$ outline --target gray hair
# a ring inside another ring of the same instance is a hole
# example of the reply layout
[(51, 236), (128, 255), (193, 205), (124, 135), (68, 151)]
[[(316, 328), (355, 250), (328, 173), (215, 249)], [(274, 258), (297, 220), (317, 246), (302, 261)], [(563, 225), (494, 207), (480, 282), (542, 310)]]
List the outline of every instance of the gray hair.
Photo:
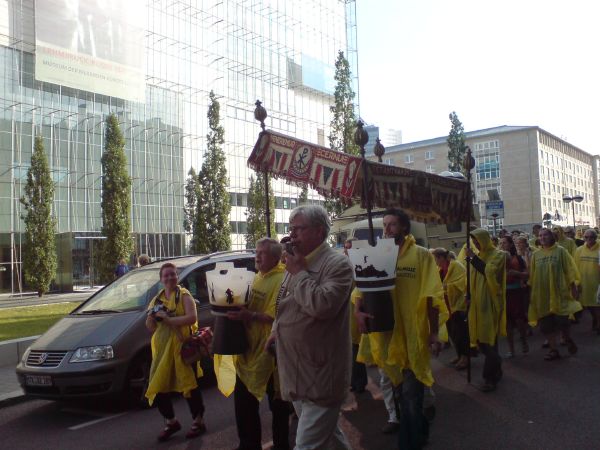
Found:
[(269, 250), (272, 256), (280, 260), (282, 253), (282, 245), (276, 240), (272, 238), (265, 237), (260, 239), (256, 242), (257, 249), (261, 245), (265, 245), (269, 246)]
[(598, 234), (594, 229), (590, 228), (586, 230), (585, 231), (583, 234), (584, 235), (589, 232), (590, 233), (596, 238), (598, 237)]
[(327, 211), (321, 205), (303, 205), (296, 207), (290, 214), (289, 219), (290, 223), (296, 216), (301, 215), (305, 217), (311, 226), (322, 226), (324, 231), (323, 241), (328, 237), (330, 230), (330, 224)]

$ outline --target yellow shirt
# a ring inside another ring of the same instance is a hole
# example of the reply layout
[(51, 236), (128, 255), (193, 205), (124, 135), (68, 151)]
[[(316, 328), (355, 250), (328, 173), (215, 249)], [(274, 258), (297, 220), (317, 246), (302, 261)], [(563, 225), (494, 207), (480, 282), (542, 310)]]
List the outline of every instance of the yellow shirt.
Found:
[[(180, 392), (186, 397), (190, 396), (190, 391), (197, 387), (196, 374), (202, 377), (202, 370), (199, 362), (194, 367), (184, 362), (181, 356), (181, 350), (182, 340), (172, 328), (160, 321), (151, 339), (152, 362), (150, 370), (149, 385), (145, 395), (148, 399), (151, 406), (157, 393)], [(179, 302), (176, 302), (176, 291), (167, 299), (163, 290), (150, 303), (148, 309), (152, 308), (159, 298), (166, 308), (177, 316), (185, 315), (183, 297), (187, 295), (192, 296), (187, 289), (180, 287)], [(197, 322), (190, 326), (180, 326), (179, 330), (183, 339), (190, 335), (190, 327), (193, 333), (198, 330)]]
[(533, 254), (530, 269), (529, 283), (531, 287), (530, 304), (528, 316), (530, 323), (535, 324), (539, 319), (551, 314), (562, 315), (570, 315), (582, 309), (580, 303), (573, 299), (570, 292), (570, 287), (572, 283), (578, 284), (580, 279), (578, 270), (573, 259), (567, 250), (556, 244), (548, 249), (540, 249)]
[(581, 295), (578, 301), (585, 307), (591, 307), (600, 306), (596, 302), (597, 290), (600, 283), (600, 263), (599, 259), (600, 243), (596, 242), (591, 249), (584, 245), (577, 248), (575, 254), (575, 263), (579, 271), (581, 279)]
[(400, 250), (396, 266), (396, 284), (392, 292), (395, 324), (392, 332), (372, 333), (362, 336), (357, 360), (368, 363), (373, 362), (383, 369), (395, 385), (402, 383), (402, 369), (410, 369), (421, 382), (428, 386), (433, 385), (433, 378), (430, 367), (429, 338), (430, 331), (427, 304), (427, 299), (431, 297), (433, 306), (439, 310), (441, 324), (447, 320), (448, 312), (444, 302), (442, 285), (433, 256), (424, 248), (416, 245), (414, 237), (408, 234)]
[(468, 317), (470, 340), (471, 345), (475, 346), (479, 343), (494, 345), (498, 336), (506, 334), (506, 313), (505, 309), (506, 297), (506, 258), (505, 253), (495, 248), (487, 231), (480, 229), (472, 230), (472, 234), (480, 246), (478, 257), (485, 262), (485, 274), (481, 273), (472, 266), (470, 270), (471, 300)]
[[(246, 329), (249, 346), (249, 350), (241, 355), (235, 355), (233, 359), (237, 375), (251, 393), (260, 401), (264, 396), (268, 382), (275, 369), (275, 360), (269, 353), (264, 351), (265, 344), (271, 333), (271, 324), (251, 320), (247, 325)], [(248, 309), (253, 312), (265, 314), (274, 319), (276, 306), (276, 300), (283, 278), (285, 270), (283, 264), (279, 264), (265, 274), (259, 273), (255, 276), (252, 286)]]

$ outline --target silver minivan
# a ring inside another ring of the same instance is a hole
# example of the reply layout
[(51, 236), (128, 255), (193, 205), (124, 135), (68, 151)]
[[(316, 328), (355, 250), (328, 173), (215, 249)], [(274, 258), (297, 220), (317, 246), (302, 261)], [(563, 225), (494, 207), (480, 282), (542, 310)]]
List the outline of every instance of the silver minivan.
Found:
[[(206, 272), (215, 268), (216, 262), (233, 262), (236, 267), (244, 267), (254, 272), (254, 251), (247, 250), (236, 252), (223, 252), (205, 256), (192, 256), (164, 260), (133, 270), (100, 290), (49, 329), (28, 348), (16, 368), (17, 377), (26, 395), (45, 399), (73, 399), (124, 393), (133, 402), (143, 404), (151, 360), (150, 335), (145, 326), (147, 305), (160, 289), (159, 270), (162, 263), (171, 262), (177, 266), (180, 284), (189, 289), (197, 303), (199, 326), (212, 326), (213, 319), (210, 313), (209, 298), (206, 282)], [(202, 363), (207, 371), (212, 372), (210, 360)]]

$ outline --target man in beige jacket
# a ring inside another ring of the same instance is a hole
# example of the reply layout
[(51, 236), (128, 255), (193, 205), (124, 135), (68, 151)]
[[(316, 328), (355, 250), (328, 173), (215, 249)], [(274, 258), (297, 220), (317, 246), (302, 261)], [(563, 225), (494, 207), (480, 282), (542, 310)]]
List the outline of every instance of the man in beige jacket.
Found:
[(295, 208), (290, 216), (291, 251), (286, 252), (286, 273), (278, 298), (278, 306), (272, 334), (267, 345), (275, 340), (282, 396), (284, 400), (292, 401), (299, 418), (296, 439), (296, 450), (319, 450), (350, 449), (348, 441), (337, 424), (342, 403), (346, 396), (350, 380), (351, 346), (349, 324), (349, 299), (353, 283), (353, 270), (347, 258), (329, 247), (326, 241), (329, 231), (328, 215), (324, 208), (310, 205)]

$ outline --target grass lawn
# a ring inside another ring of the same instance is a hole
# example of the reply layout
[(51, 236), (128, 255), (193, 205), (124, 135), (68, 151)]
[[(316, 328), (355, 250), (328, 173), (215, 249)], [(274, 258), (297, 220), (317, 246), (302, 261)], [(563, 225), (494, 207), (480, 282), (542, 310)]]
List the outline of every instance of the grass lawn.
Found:
[(72, 311), (81, 302), (68, 302), (62, 303), (0, 309), (0, 341), (43, 334), (47, 330), (57, 321)]

